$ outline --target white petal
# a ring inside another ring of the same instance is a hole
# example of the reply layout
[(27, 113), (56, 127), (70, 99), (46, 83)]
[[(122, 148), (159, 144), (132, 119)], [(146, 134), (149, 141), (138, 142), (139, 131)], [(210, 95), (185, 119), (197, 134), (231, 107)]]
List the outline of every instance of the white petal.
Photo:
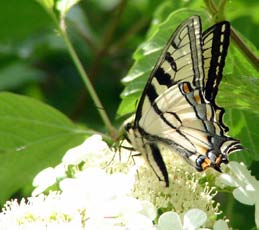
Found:
[(80, 145), (70, 149), (66, 152), (62, 159), (62, 163), (64, 163), (66, 165), (76, 165), (80, 163), (86, 159), (87, 155), (87, 153), (88, 139), (87, 139)]
[(170, 211), (171, 212), (166, 212), (162, 214), (159, 218), (158, 223), (157, 230), (181, 230), (183, 229), (182, 225), (181, 220), (178, 214), (174, 212)]
[(80, 145), (70, 149), (66, 152), (62, 159), (62, 162), (66, 165), (76, 165), (90, 158), (97, 159), (99, 155), (103, 156), (103, 154), (109, 151), (109, 148), (107, 144), (103, 141), (102, 142), (102, 137), (99, 135), (93, 135), (87, 139)]
[(55, 172), (53, 168), (51, 167), (49, 167), (45, 169), (38, 173), (35, 177), (33, 181), (33, 186), (38, 186), (44, 184), (48, 184), (53, 185), (51, 184), (55, 183), (56, 179)]
[(205, 212), (199, 209), (190, 209), (184, 216), (184, 229), (189, 229), (187, 230), (195, 229), (201, 226), (206, 222), (207, 216)]
[(254, 177), (252, 177), (250, 173), (244, 164), (238, 162), (232, 161), (228, 163), (229, 167), (234, 174), (238, 181), (237, 181), (241, 186), (246, 184), (255, 183), (256, 183), (256, 181)]
[(56, 165), (54, 169), (55, 171), (56, 178), (62, 178), (66, 176), (66, 168), (64, 164), (61, 163), (57, 165), (57, 167)]
[(153, 230), (153, 225), (152, 220), (143, 215), (139, 214), (134, 214), (136, 215), (132, 215), (131, 217), (126, 220), (126, 224), (127, 228), (125, 229), (132, 230)]
[(32, 193), (32, 196), (34, 196), (38, 195), (43, 192), (49, 187), (55, 183), (56, 182), (56, 178), (55, 171), (53, 168), (50, 167), (43, 170), (36, 175), (33, 181), (33, 186), (36, 187)]
[(219, 176), (219, 178), (220, 182), (228, 186), (235, 187), (237, 187), (239, 185), (235, 179), (236, 178), (234, 178), (228, 174), (224, 174), (226, 173), (222, 174)]
[(112, 218), (102, 218), (99, 217), (95, 218), (90, 218), (87, 220), (86, 221), (85, 225), (83, 229), (91, 229), (96, 230), (94, 229), (103, 230), (118, 230), (123, 228), (114, 225), (116, 225), (117, 224), (116, 219)]
[(235, 199), (244, 204), (249, 205), (253, 205), (255, 202), (254, 198), (254, 194), (250, 194), (252, 193), (246, 190), (242, 187), (240, 187), (236, 188), (233, 192), (233, 195)]
[(155, 207), (151, 202), (147, 201), (141, 201), (142, 207), (141, 214), (145, 215), (146, 216), (152, 220), (154, 220), (155, 219), (157, 215), (157, 211)]
[(228, 230), (229, 229), (227, 223), (223, 220), (220, 220), (216, 221), (213, 227), (213, 230)]

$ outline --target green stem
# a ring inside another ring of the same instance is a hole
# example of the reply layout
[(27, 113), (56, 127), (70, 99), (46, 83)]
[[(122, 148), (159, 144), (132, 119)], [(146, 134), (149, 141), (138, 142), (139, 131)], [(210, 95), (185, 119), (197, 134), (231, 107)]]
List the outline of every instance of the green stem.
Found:
[(89, 79), (87, 74), (83, 67), (83, 66), (72, 44), (69, 39), (65, 30), (60, 26), (59, 28), (62, 36), (67, 47), (70, 55), (78, 71), (80, 76), (84, 83), (86, 88), (88, 91), (94, 103), (97, 108), (100, 115), (103, 121), (111, 136), (115, 138), (116, 134), (114, 127), (112, 125), (106, 112), (91, 82)]
[(224, 20), (225, 17), (224, 12), (225, 7), (226, 3), (226, 0), (221, 0), (219, 3), (217, 9), (218, 7), (218, 20)]
[(91, 82), (89, 79), (87, 74), (83, 67), (83, 66), (66, 32), (66, 26), (64, 18), (64, 14), (63, 16), (60, 15), (61, 18), (59, 20), (58, 18), (54, 11), (54, 5), (47, 5), (43, 2), (39, 1), (46, 10), (50, 15), (59, 31), (61, 36), (62, 36), (67, 47), (69, 53), (78, 71), (80, 76), (84, 83), (86, 88), (88, 91), (105, 125), (110, 135), (113, 140), (116, 140), (118, 132), (116, 130), (112, 125), (110, 120), (100, 100), (99, 99)]
[(248, 58), (253, 65), (258, 71), (259, 68), (259, 57), (255, 55), (251, 49), (246, 44), (238, 34), (236, 30), (232, 27), (231, 28), (231, 37), (235, 43), (240, 49)]

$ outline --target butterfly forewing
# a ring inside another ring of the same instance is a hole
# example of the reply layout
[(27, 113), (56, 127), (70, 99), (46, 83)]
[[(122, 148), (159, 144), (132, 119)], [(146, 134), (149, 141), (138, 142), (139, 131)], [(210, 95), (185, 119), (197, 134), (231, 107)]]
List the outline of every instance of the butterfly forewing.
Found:
[(203, 70), (202, 66), (201, 33), (201, 25), (199, 17), (194, 16), (191, 17), (178, 27), (175, 32), (169, 40), (158, 61), (150, 77), (141, 97), (136, 114), (136, 123), (140, 120), (141, 116), (148, 110), (156, 98), (164, 92), (168, 88), (183, 81), (187, 81), (192, 83), (193, 87), (203, 87)]

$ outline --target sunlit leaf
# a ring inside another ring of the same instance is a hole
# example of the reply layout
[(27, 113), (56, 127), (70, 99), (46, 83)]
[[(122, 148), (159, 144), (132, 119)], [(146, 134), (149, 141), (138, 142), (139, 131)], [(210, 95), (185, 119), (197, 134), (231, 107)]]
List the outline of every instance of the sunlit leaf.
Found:
[(30, 182), (38, 172), (46, 167), (53, 166), (59, 162), (66, 150), (82, 142), (87, 135), (86, 130), (80, 129), (61, 113), (54, 109), (35, 100), (26, 97), (8, 93), (0, 93), (0, 167), (0, 184), (4, 185), (5, 189), (0, 192), (0, 204), (11, 195), (23, 186)]

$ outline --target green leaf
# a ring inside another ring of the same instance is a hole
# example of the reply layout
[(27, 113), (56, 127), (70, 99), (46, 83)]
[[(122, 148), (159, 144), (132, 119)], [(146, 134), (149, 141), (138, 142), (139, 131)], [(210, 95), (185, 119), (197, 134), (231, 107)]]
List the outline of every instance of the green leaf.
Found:
[(250, 166), (251, 162), (254, 161), (259, 161), (259, 146), (258, 142), (259, 136), (258, 130), (259, 124), (259, 116), (249, 111), (233, 109), (232, 110), (228, 110), (226, 114), (226, 123), (230, 125), (231, 127), (231, 136), (232, 134), (241, 141), (241, 144), (245, 147), (244, 151), (234, 153), (229, 157), (233, 160), (240, 161), (238, 162), (243, 162), (248, 166)]
[[(0, 32), (0, 43), (1, 53), (7, 49), (11, 49), (18, 46), (24, 39), (32, 38), (39, 33), (44, 34), (47, 28), (51, 28), (53, 31), (53, 25), (51, 19), (42, 8), (42, 6), (35, 1), (21, 0), (18, 1), (14, 0), (10, 0), (8, 1), (1, 1), (0, 14), (1, 29)], [(20, 57), (24, 57), (24, 53), (28, 52), (28, 50), (23, 50), (19, 55)]]
[(259, 103), (258, 105), (259, 97), (259, 78), (253, 77), (254, 76), (230, 75), (225, 75), (219, 88), (220, 88), (218, 95), (218, 100), (220, 105), (227, 108), (237, 108), (241, 110), (250, 111), (258, 115), (259, 115)]
[[(226, 10), (227, 19), (231, 21), (236, 30), (242, 31), (242, 34), (246, 35), (254, 43), (257, 48), (259, 44), (258, 37), (259, 33), (258, 29), (259, 23), (259, 14), (255, 13), (259, 11), (259, 7), (258, 0), (242, 1), (244, 0), (237, 0), (235, 1), (231, 1), (231, 3), (227, 4), (227, 12)], [(237, 10), (232, 10), (234, 9), (239, 9)]]
[(54, 166), (59, 163), (66, 150), (81, 143), (87, 135), (87, 131), (79, 128), (75, 125), (67, 118), (62, 114), (56, 110), (35, 100), (30, 98), (9, 93), (0, 93), (0, 181), (2, 187), (0, 195), (0, 203), (2, 203), (7, 199), (15, 192), (26, 184), (30, 183), (34, 176), (41, 170), (50, 166)]
[[(238, 45), (236, 45), (231, 39), (230, 45), (227, 62), (226, 64), (225, 71), (230, 71), (232, 74), (237, 75), (235, 74), (250, 76), (255, 76), (259, 77), (258, 71), (255, 68), (249, 61), (243, 53), (239, 50)], [(256, 56), (258, 56), (258, 52), (256, 48), (252, 42), (240, 34), (241, 39), (242, 39), (255, 55)]]

